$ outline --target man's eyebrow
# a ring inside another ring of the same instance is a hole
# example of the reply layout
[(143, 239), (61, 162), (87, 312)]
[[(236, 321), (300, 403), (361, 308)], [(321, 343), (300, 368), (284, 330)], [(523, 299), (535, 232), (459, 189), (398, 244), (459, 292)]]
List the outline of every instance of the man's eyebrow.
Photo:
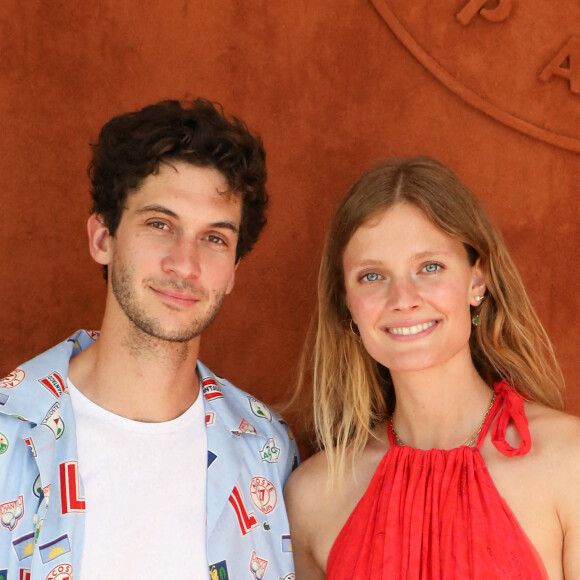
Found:
[(140, 215), (141, 214), (151, 212), (162, 213), (167, 215), (171, 217), (177, 218), (179, 216), (175, 212), (161, 205), (151, 204), (152, 205), (147, 205), (140, 208), (136, 210), (136, 214)]
[(233, 233), (237, 234), (239, 233), (239, 229), (237, 225), (233, 222), (229, 221), (225, 221), (223, 222), (216, 222), (208, 225), (210, 226), (210, 227), (218, 229), (228, 229), (232, 231)]
[[(150, 204), (142, 207), (136, 210), (136, 214), (139, 215), (151, 212), (164, 214), (174, 218), (179, 218), (178, 214), (164, 206), (154, 204)], [(239, 227), (234, 222), (228, 221), (221, 221), (209, 224), (209, 228), (224, 229), (231, 230), (234, 234), (239, 234)]]

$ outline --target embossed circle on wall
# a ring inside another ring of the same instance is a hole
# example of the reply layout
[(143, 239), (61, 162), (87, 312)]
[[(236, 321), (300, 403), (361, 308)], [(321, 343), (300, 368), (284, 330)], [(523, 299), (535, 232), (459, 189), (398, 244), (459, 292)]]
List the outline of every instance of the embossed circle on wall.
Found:
[(469, 104), (499, 121), (529, 136), (572, 151), (580, 152), (580, 3), (573, 0), (464, 0), (414, 0), (371, 0), (378, 12), (401, 42), (436, 78)]

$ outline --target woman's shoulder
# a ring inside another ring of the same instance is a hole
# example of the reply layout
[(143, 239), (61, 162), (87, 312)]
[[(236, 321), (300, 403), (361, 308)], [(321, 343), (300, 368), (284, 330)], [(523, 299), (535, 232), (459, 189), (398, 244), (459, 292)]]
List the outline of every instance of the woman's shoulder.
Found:
[(316, 453), (305, 460), (294, 470), (286, 482), (285, 491), (285, 495), (291, 497), (295, 495), (299, 495), (304, 496), (303, 491), (314, 486), (319, 486), (326, 487), (328, 480), (328, 460), (326, 452), (323, 450)]
[(307, 545), (310, 550), (316, 551), (315, 545), (319, 540), (320, 530), (324, 530), (332, 516), (336, 507), (334, 504), (335, 498), (329, 476), (327, 451), (322, 450), (311, 456), (292, 472), (285, 485), (284, 494), (294, 542)]
[(525, 402), (525, 411), (532, 442), (533, 445), (551, 454), (555, 453), (559, 455), (580, 454), (580, 418), (576, 416), (532, 402)]
[(373, 474), (384, 453), (388, 450), (388, 439), (386, 433), (386, 423), (381, 423), (372, 430), (362, 451), (357, 451), (350, 448), (346, 450), (342, 463), (343, 467), (336, 481), (331, 479), (328, 454), (326, 450), (319, 451), (307, 459), (291, 474), (286, 485), (285, 493), (291, 494), (300, 493), (306, 488), (311, 490), (313, 485), (321, 492), (328, 488), (340, 488), (351, 485), (353, 479), (357, 481), (362, 478), (363, 481)]
[(385, 446), (386, 430), (380, 427), (374, 429), (362, 451), (347, 450), (343, 460), (343, 467), (338, 477), (332, 477), (329, 468), (328, 455), (326, 451), (320, 451), (302, 463), (291, 475), (284, 490), (297, 562), (297, 571), (316, 566), (324, 571), (328, 556), (336, 538), (360, 499), (364, 494), (375, 471), (388, 446)]
[(580, 570), (577, 555), (580, 548), (580, 418), (533, 403), (526, 403), (526, 412), (532, 440), (532, 452), (537, 458), (539, 470), (535, 481), (539, 481), (541, 477), (545, 478), (546, 485), (543, 489), (544, 495), (551, 498), (560, 524), (563, 536), (563, 551), (564, 569), (567, 575), (576, 577)]
[[(517, 454), (514, 458), (496, 449), (491, 436), (483, 450), (486, 463), (493, 473), (494, 478), (508, 477), (507, 481), (512, 482), (517, 480), (532, 481), (537, 488), (541, 488), (545, 498), (553, 497), (556, 502), (572, 493), (577, 495), (580, 502), (580, 418), (533, 402), (526, 402), (524, 406), (531, 445), (528, 451), (521, 455)], [(524, 434), (515, 422), (509, 422), (504, 438), (511, 447), (518, 448)], [(569, 489), (572, 483), (574, 489)]]
[(536, 403), (526, 403), (525, 407), (532, 444), (530, 456), (542, 474), (543, 473), (553, 490), (555, 498), (569, 504), (571, 502), (580, 504), (580, 418), (564, 412), (552, 409)]

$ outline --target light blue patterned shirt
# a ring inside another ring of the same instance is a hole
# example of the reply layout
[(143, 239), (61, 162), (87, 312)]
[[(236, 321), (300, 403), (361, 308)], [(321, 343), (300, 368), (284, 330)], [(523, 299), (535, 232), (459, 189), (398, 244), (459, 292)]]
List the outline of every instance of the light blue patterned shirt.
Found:
[[(99, 333), (78, 331), (73, 336), (18, 368), (0, 383), (0, 580), (72, 580), (73, 576), (79, 577), (83, 542), (85, 510), (90, 508), (90, 497), (86, 498), (78, 470), (75, 426), (72, 406), (66, 383), (70, 358), (91, 344)], [(282, 491), (285, 481), (298, 460), (297, 447), (291, 432), (279, 416), (258, 400), (215, 375), (199, 361), (197, 367), (202, 381), (208, 445), (207, 507), (207, 551), (210, 580), (294, 580), (294, 572), (289, 528)], [(152, 575), (163, 574), (162, 570), (152, 571)]]

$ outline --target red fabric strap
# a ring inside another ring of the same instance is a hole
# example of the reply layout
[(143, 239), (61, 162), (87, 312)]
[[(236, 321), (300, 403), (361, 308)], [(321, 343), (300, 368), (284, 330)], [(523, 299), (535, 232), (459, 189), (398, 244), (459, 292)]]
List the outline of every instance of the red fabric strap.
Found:
[[(504, 455), (510, 457), (526, 454), (531, 448), (531, 438), (525, 413), (524, 406), (524, 401), (521, 395), (515, 391), (507, 381), (503, 380), (494, 384), (494, 389), (501, 401), (501, 408), (495, 421), (493, 426), (491, 435), (494, 446)], [(515, 448), (507, 442), (506, 437), (507, 427), (512, 420), (522, 440), (517, 448)]]

